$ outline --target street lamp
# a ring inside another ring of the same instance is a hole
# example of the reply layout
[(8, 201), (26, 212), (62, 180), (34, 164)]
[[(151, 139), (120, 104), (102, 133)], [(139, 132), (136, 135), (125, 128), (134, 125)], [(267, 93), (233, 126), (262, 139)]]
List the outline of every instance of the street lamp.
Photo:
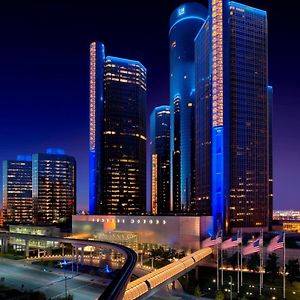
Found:
[(64, 256), (63, 262), (62, 260), (61, 265), (64, 271), (65, 287), (65, 299), (67, 299), (67, 284), (66, 269), (63, 267), (66, 267), (67, 263), (68, 264), (65, 257)]

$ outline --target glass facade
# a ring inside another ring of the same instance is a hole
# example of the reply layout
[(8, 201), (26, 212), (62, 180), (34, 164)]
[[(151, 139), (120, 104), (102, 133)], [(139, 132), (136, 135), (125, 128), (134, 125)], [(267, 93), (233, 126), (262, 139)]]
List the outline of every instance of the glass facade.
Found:
[[(272, 157), (271, 153), (272, 149), (271, 94), (271, 90), (268, 86), (268, 70), (267, 17), (266, 12), (242, 4), (220, 0), (210, 0), (210, 18), (200, 31), (195, 41), (196, 57), (196, 133), (197, 137), (196, 150), (196, 183), (196, 201), (201, 213), (206, 213), (211, 209), (214, 221), (214, 228), (215, 232), (220, 226), (227, 231), (243, 227), (253, 228), (257, 227), (267, 229), (272, 213)], [(205, 115), (211, 109), (211, 119)], [(201, 67), (201, 62), (205, 63), (207, 68)], [(205, 163), (211, 163), (211, 170)]]
[(152, 112), (150, 118), (150, 149), (152, 172), (151, 171), (152, 176), (151, 180), (152, 184), (151, 194), (152, 210), (152, 214), (162, 214), (169, 213), (171, 209), (170, 200), (170, 107), (163, 105), (155, 108)]
[(195, 154), (196, 176), (195, 184), (196, 190), (196, 210), (202, 215), (211, 215), (211, 133), (212, 114), (211, 109), (211, 77), (209, 61), (210, 57), (210, 41), (209, 18), (201, 28), (195, 40), (195, 71), (196, 89), (195, 112), (195, 147), (196, 145)]
[(32, 186), (33, 208), (33, 223), (39, 225), (48, 225), (58, 223), (69, 223), (73, 215), (76, 211), (76, 163), (73, 157), (62, 154), (61, 150), (57, 151), (51, 149), (44, 153), (40, 153), (32, 155)]
[(9, 160), (3, 161), (3, 218), (4, 224), (27, 224), (32, 222), (32, 167), (31, 156), (27, 157), (23, 156), (16, 160)]
[(269, 221), (271, 225), (273, 218), (273, 88), (272, 86), (268, 86), (268, 117), (269, 123), (268, 121), (269, 129)]
[(229, 41), (230, 49), (229, 57), (230, 61), (230, 80), (229, 84), (230, 112), (230, 199), (228, 220), (230, 227), (267, 227), (269, 223), (269, 156), (268, 92), (268, 70), (267, 17), (266, 12), (233, 2), (229, 2), (229, 17), (230, 37)]
[(93, 42), (90, 46), (90, 144), (89, 148), (90, 158), (90, 166), (89, 170), (90, 184), (89, 209), (91, 214), (140, 214), (146, 212), (146, 68), (138, 61), (119, 58), (105, 55), (105, 49), (103, 43)]
[(138, 214), (145, 213), (146, 209), (146, 69), (137, 61), (129, 60), (108, 56), (105, 61), (104, 84), (104, 113), (103, 136), (103, 171), (102, 175), (103, 181), (103, 196), (100, 200), (100, 210), (102, 214)]
[(195, 170), (194, 165), (194, 100), (195, 96), (194, 47), (194, 39), (205, 20), (207, 16), (207, 9), (199, 3), (187, 3), (178, 7), (172, 14), (170, 20), (169, 42), (170, 44), (170, 130), (171, 143), (170, 147), (171, 171), (171, 203), (173, 212), (192, 211), (194, 207), (195, 190), (194, 189)]

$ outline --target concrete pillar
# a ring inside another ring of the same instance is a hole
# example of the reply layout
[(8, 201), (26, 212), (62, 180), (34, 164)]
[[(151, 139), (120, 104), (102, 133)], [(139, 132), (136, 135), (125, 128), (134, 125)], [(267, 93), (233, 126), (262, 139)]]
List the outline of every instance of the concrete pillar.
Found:
[(75, 259), (77, 265), (78, 263), (78, 246), (74, 246), (75, 248)]
[(84, 246), (81, 246), (81, 254), (80, 259), (81, 257), (80, 261), (80, 264), (83, 265), (84, 263)]
[(3, 237), (1, 240), (1, 253), (5, 253), (6, 248), (5, 250), (6, 245), (5, 247), (6, 241), (5, 237), (4, 239)]
[(195, 278), (198, 282), (199, 276), (199, 268), (200, 267), (196, 266), (195, 271)]
[(172, 290), (175, 290), (175, 281), (173, 281), (172, 284)]
[(40, 258), (40, 249), (38, 247), (37, 252), (38, 254), (38, 258)]
[(62, 242), (62, 256), (64, 257), (65, 256), (64, 245)]
[(9, 239), (5, 239), (5, 244), (4, 251), (7, 252), (8, 252)]
[(90, 264), (93, 265), (93, 251), (91, 248), (90, 255)]
[(26, 258), (29, 257), (29, 240), (25, 240), (25, 256)]

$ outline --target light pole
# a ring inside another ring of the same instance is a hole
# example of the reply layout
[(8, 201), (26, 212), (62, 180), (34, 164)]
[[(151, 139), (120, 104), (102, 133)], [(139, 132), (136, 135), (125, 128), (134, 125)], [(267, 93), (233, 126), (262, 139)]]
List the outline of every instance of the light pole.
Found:
[(64, 274), (65, 286), (65, 299), (67, 299), (67, 281), (66, 272), (66, 268), (65, 268), (67, 264), (67, 262), (65, 258), (64, 258), (63, 262), (61, 264), (64, 270)]
[(232, 294), (233, 284), (233, 280), (231, 275), (229, 275), (230, 281), (230, 300), (232, 300)]

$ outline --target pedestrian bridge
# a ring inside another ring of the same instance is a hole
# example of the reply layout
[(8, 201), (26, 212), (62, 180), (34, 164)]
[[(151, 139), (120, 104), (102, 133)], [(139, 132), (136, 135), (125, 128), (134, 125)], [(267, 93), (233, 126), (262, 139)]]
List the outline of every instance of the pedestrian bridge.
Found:
[(125, 293), (123, 300), (145, 299), (151, 296), (157, 292), (161, 288), (166, 285), (171, 283), (186, 273), (198, 266), (199, 262), (211, 254), (212, 254), (212, 248), (205, 248), (197, 251), (183, 258), (155, 271), (148, 274), (133, 281), (128, 284)]

